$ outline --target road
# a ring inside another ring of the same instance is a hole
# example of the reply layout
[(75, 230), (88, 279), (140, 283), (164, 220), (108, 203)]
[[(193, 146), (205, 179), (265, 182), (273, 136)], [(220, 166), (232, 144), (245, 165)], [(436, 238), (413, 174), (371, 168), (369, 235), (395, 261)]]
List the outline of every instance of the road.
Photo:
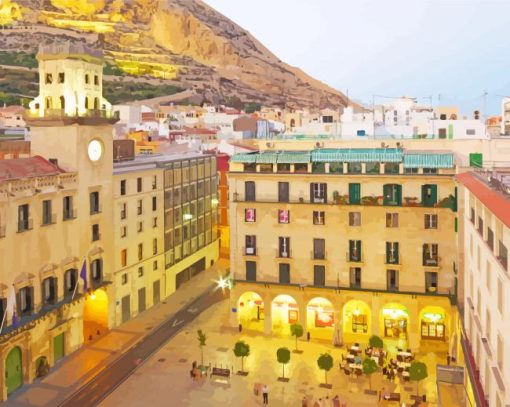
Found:
[(112, 364), (106, 368), (76, 392), (59, 405), (63, 407), (83, 407), (96, 406), (112, 392), (134, 372), (136, 368), (146, 360), (203, 311), (217, 302), (225, 299), (228, 294), (212, 287), (201, 295), (151, 332), (126, 352)]

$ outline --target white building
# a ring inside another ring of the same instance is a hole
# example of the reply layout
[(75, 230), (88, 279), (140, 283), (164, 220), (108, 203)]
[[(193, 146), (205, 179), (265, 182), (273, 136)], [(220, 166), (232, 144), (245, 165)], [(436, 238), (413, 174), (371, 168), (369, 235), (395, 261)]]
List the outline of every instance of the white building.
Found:
[(510, 135), (510, 97), (505, 97), (502, 101), (502, 113), (501, 130), (501, 134), (504, 135)]
[(477, 401), (478, 406), (502, 407), (510, 405), (510, 299), (510, 280), (508, 260), (508, 251), (510, 247), (510, 185), (510, 173), (487, 172), (485, 173), (465, 173), (458, 175), (462, 210), (459, 214), (461, 226), (458, 237), (463, 240), (464, 300), (464, 318), (465, 334), (463, 342), (464, 353), (471, 356), (465, 359), (470, 376), (475, 378), (475, 386), (481, 395)]

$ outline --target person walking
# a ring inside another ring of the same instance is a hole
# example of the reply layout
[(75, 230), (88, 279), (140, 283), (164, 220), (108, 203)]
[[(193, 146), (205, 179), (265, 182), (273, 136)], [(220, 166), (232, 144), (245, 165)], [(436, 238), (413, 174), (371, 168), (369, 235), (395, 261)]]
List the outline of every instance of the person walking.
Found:
[(265, 383), (262, 389), (263, 400), (263, 404), (268, 404), (268, 397), (269, 389), (267, 385)]
[(307, 397), (305, 396), (303, 396), (302, 403), (302, 407), (308, 407)]
[(339, 396), (337, 395), (332, 399), (333, 405), (333, 407), (340, 407), (340, 403)]

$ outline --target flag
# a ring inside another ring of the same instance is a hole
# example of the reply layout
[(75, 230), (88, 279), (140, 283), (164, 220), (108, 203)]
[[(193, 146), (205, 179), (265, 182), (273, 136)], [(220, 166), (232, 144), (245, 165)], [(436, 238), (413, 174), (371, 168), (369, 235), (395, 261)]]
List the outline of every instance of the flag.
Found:
[(18, 326), (18, 319), (16, 313), (16, 294), (15, 289), (13, 284), (9, 290), (9, 294), (7, 300), (6, 312), (8, 320), (10, 318), (14, 327)]
[(88, 288), (87, 279), (86, 262), (85, 258), (80, 272), (80, 278), (82, 278), (84, 283), (83, 287), (83, 291), (86, 292)]

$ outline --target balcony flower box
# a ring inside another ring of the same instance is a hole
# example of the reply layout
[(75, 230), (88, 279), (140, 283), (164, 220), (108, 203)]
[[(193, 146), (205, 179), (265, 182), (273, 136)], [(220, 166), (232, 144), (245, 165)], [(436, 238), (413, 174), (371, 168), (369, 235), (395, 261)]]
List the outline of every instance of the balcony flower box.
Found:
[(417, 207), (421, 206), (420, 202), (419, 202), (417, 197), (404, 197), (404, 204), (403, 206), (413, 207)]
[(369, 206), (375, 206), (382, 205), (383, 201), (383, 197), (381, 196), (365, 196), (361, 198), (361, 201), (362, 205)]

